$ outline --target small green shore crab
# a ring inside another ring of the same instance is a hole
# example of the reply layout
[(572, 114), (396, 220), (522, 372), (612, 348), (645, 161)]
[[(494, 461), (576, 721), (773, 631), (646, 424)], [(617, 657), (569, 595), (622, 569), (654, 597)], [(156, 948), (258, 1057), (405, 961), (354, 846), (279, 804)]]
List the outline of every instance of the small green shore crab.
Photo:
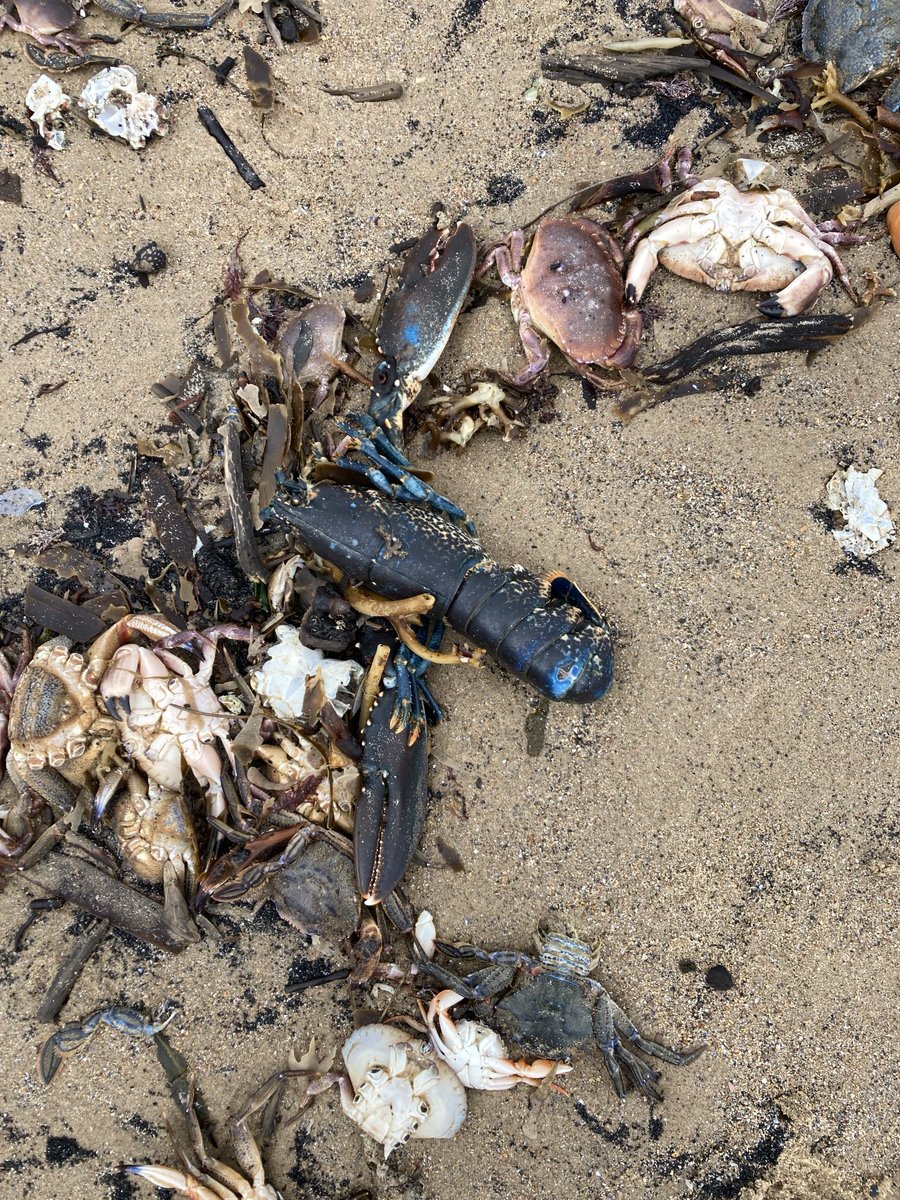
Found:
[(549, 360), (548, 339), (556, 345), (576, 372), (601, 386), (608, 386), (610, 380), (591, 369), (596, 366), (606, 369), (631, 366), (636, 356), (642, 327), (641, 315), (626, 305), (622, 269), (624, 260), (619, 246), (600, 224), (582, 215), (545, 219), (539, 223), (523, 266), (524, 234), (520, 229), (512, 232), (506, 240), (490, 248), (478, 271), (482, 277), (494, 265), (502, 281), (511, 289), (510, 302), (529, 363), (513, 381), (517, 387), (530, 382), (544, 370)]
[(422, 958), (418, 966), (463, 998), (482, 1001), (499, 997), (490, 1014), (504, 1035), (530, 1052), (565, 1057), (576, 1050), (598, 1045), (615, 1091), (621, 1099), (626, 1095), (629, 1077), (640, 1092), (650, 1100), (662, 1099), (656, 1085), (661, 1076), (634, 1053), (630, 1046), (672, 1065), (686, 1065), (700, 1056), (703, 1046), (680, 1053), (644, 1037), (592, 973), (600, 955), (578, 939), (550, 932), (539, 940), (539, 959), (515, 950), (486, 952), (473, 945), (451, 945), (437, 941), (439, 952), (457, 959), (473, 959), (488, 965), (463, 977)]

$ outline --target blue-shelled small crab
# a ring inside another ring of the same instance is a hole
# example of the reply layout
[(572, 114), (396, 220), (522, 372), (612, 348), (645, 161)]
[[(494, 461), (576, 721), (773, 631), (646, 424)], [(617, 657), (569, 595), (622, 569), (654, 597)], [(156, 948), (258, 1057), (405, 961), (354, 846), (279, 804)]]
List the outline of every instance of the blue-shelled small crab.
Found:
[(625, 1097), (630, 1081), (650, 1100), (662, 1099), (656, 1085), (661, 1075), (636, 1055), (631, 1047), (673, 1065), (686, 1065), (698, 1057), (703, 1047), (679, 1053), (643, 1036), (592, 973), (600, 955), (578, 939), (551, 932), (539, 940), (539, 959), (515, 950), (487, 952), (472, 945), (451, 945), (439, 941), (435, 943), (441, 953), (459, 959), (474, 959), (490, 964), (461, 978), (436, 963), (420, 960), (421, 969), (469, 1000), (486, 1000), (498, 997), (491, 1014), (504, 1035), (529, 1052), (567, 1058), (572, 1052), (595, 1045), (599, 1046), (617, 1096)]

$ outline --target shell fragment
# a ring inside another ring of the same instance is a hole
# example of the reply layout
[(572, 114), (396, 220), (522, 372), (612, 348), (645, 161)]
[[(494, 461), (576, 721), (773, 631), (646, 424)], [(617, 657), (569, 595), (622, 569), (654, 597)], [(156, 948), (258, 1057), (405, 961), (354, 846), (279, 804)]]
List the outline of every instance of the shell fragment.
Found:
[(128, 66), (118, 66), (104, 69), (90, 79), (79, 98), (79, 106), (85, 110), (89, 119), (111, 136), (125, 140), (135, 149), (142, 149), (153, 132), (161, 136), (167, 132), (165, 114), (156, 98), (148, 93), (139, 91), (136, 73)]
[(859, 559), (866, 559), (891, 545), (896, 536), (896, 526), (887, 505), (878, 494), (877, 481), (884, 472), (876, 467), (863, 472), (851, 464), (846, 470), (838, 470), (826, 485), (825, 506), (843, 518), (843, 527), (833, 529), (834, 536), (846, 554)]

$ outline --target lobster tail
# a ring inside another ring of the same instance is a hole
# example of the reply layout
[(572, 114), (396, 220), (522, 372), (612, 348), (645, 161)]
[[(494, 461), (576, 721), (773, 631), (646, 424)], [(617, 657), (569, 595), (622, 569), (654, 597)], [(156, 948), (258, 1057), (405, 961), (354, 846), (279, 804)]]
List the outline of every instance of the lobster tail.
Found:
[(613, 669), (612, 634), (604, 617), (564, 575), (543, 582), (523, 567), (502, 568), (493, 563), (471, 572), (446, 613), (447, 623), (477, 645), (490, 647), (490, 653), (502, 665), (552, 700), (584, 703), (602, 699), (611, 684)]

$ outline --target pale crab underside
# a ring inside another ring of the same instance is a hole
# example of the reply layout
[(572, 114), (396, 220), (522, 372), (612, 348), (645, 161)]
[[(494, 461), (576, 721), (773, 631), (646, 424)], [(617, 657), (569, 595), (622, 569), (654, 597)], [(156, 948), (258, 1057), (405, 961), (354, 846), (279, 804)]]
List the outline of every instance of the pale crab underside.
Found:
[(724, 178), (702, 180), (656, 215), (648, 233), (638, 242), (626, 279), (626, 299), (633, 304), (639, 300), (658, 261), (674, 273), (725, 292), (748, 290), (778, 293), (759, 307), (768, 316), (793, 316), (810, 307), (836, 272), (852, 296), (852, 289), (842, 262), (828, 239), (836, 240), (835, 235), (823, 234), (791, 193), (784, 189), (741, 192)]

